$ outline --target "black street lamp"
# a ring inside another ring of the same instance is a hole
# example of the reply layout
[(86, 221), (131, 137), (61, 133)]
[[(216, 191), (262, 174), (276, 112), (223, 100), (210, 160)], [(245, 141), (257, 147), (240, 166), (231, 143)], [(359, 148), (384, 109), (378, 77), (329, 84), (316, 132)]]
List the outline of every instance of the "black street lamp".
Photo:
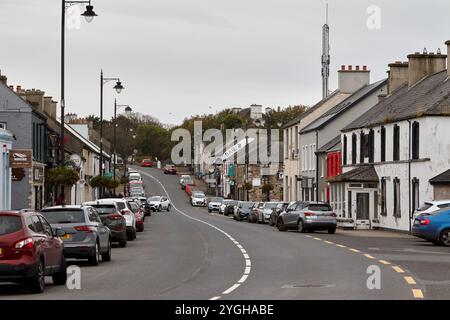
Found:
[[(101, 70), (100, 79), (100, 172), (102, 177), (104, 175), (103, 156), (103, 89), (105, 84), (110, 81), (116, 81), (116, 85), (113, 87), (119, 95), (124, 88), (119, 78), (105, 78), (103, 75), (103, 70)], [(100, 192), (100, 196), (102, 196), (102, 189)]]
[[(116, 165), (117, 161), (116, 142), (116, 137), (117, 117), (117, 109), (123, 108), (124, 106), (127, 117), (131, 117), (130, 116), (132, 112), (132, 108), (128, 105), (118, 105), (117, 103), (117, 99), (115, 99), (114, 108), (114, 117), (113, 138), (113, 152), (114, 156), (113, 161), (113, 180), (117, 179), (116, 178)], [(114, 188), (114, 192), (115, 194), (115, 190)]]
[[(60, 157), (61, 159), (60, 166), (64, 168), (65, 153), (64, 138), (65, 140), (64, 134), (65, 118), (64, 120), (65, 112), (65, 40), (66, 18), (65, 20), (66, 10), (71, 6), (77, 4), (87, 4), (86, 11), (81, 15), (85, 17), (87, 22), (92, 22), (93, 18), (98, 15), (94, 11), (90, 1), (76, 1), (62, 0), (61, 29), (61, 98), (60, 102), (61, 116), (60, 149)], [(63, 185), (61, 194), (64, 201), (64, 187)]]

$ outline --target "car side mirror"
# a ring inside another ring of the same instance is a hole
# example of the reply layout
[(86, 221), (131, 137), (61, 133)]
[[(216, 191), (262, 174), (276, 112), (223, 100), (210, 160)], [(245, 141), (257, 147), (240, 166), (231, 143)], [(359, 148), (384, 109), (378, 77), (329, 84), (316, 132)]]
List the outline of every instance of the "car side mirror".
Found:
[(63, 230), (59, 228), (54, 229), (52, 230), (53, 232), (53, 236), (56, 237), (62, 237), (66, 235), (66, 232)]

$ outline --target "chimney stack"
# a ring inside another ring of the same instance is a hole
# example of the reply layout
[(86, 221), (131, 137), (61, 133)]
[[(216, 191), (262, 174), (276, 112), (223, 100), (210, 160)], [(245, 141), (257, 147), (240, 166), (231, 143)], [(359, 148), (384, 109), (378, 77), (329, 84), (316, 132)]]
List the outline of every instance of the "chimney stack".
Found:
[(408, 85), (411, 87), (419, 81), (428, 76), (430, 76), (446, 69), (446, 61), (447, 55), (441, 54), (434, 54), (433, 52), (427, 53), (424, 49), (424, 53), (417, 52), (413, 54), (408, 55), (409, 64), (408, 71)]
[(52, 97), (44, 97), (44, 108), (43, 110), (50, 118), (57, 119), (57, 102), (53, 101)]
[[(445, 41), (447, 42), (445, 43), (447, 47), (447, 55), (450, 55), (450, 40), (447, 40), (449, 41)], [(448, 59), (447, 61), (447, 73), (450, 78), (450, 62)]]
[(0, 82), (1, 82), (5, 85), (7, 85), (7, 77), (1, 74), (1, 69), (0, 71)]
[(347, 93), (351, 94), (355, 92), (364, 86), (370, 84), (370, 72), (367, 68), (367, 66), (355, 66), (355, 70), (352, 65), (349, 65), (347, 69), (345, 65), (342, 65), (340, 70), (338, 72), (339, 91), (343, 93)]
[(400, 87), (405, 84), (408, 84), (409, 79), (408, 70), (408, 62), (406, 62), (396, 61), (396, 62), (389, 64), (389, 71), (387, 71), (388, 75), (388, 94), (390, 94), (396, 90)]

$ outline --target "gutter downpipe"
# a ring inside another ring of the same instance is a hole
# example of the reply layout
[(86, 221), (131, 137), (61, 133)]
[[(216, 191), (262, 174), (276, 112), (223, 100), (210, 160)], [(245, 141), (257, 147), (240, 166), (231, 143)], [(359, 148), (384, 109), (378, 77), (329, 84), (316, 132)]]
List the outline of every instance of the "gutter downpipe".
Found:
[(316, 131), (316, 152), (315, 150), (316, 162), (316, 197), (315, 201), (318, 202), (319, 200), (319, 159), (317, 151), (318, 149), (318, 137), (319, 133), (317, 129)]
[(413, 215), (412, 214), (411, 195), (411, 143), (412, 145), (411, 136), (411, 122), (412, 121), (408, 120), (407, 121), (409, 125), (409, 144), (408, 173), (408, 186), (409, 204), (408, 209), (409, 207), (409, 234), (413, 233), (412, 232), (412, 228), (411, 221)]

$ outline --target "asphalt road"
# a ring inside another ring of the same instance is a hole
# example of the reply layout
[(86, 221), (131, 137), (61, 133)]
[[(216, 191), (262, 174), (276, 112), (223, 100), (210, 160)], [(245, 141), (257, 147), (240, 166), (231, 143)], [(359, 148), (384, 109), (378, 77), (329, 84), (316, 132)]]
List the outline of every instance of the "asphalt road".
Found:
[[(114, 248), (111, 262), (102, 263), (97, 267), (91, 267), (83, 262), (71, 263), (81, 267), (81, 290), (70, 290), (66, 287), (53, 286), (49, 278), (45, 294), (39, 295), (29, 295), (20, 285), (8, 284), (0, 285), (0, 299), (202, 299), (231, 299), (236, 300), (259, 299), (380, 299), (384, 300), (401, 299), (450, 299), (450, 257), (448, 248), (435, 247), (406, 236), (358, 237), (339, 230), (334, 236), (324, 233), (300, 234), (296, 232), (280, 232), (269, 226), (239, 222), (217, 214), (209, 214), (205, 208), (192, 208), (184, 191), (180, 190), (178, 176), (167, 176), (157, 169), (139, 169), (143, 174), (148, 195), (168, 195), (174, 204), (171, 212), (154, 213), (146, 219), (144, 232), (138, 233), (138, 238), (125, 248)], [(380, 289), (369, 289), (367, 284), (369, 267), (380, 270)]]

